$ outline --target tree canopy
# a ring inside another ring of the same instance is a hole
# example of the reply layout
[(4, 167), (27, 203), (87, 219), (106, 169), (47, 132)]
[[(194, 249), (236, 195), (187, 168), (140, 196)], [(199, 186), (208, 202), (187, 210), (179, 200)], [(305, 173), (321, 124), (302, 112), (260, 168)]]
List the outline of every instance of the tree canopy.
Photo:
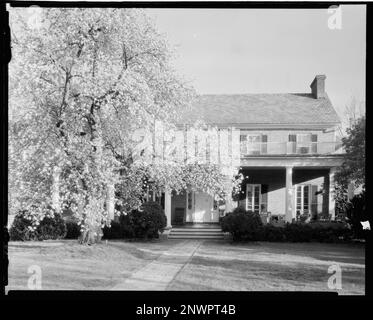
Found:
[(350, 127), (346, 129), (347, 135), (341, 139), (345, 151), (344, 160), (342, 165), (336, 173), (335, 178), (335, 192), (334, 196), (336, 200), (336, 206), (339, 212), (345, 212), (349, 205), (348, 202), (348, 188), (350, 183), (356, 188), (361, 187), (364, 192), (365, 188), (365, 131), (366, 121), (365, 116), (359, 118), (355, 121), (351, 122)]
[(51, 207), (58, 211), (67, 206), (78, 218), (84, 231), (97, 235), (97, 229), (107, 221), (107, 199), (115, 195), (113, 185), (128, 211), (139, 207), (142, 194), (144, 177), (153, 181), (153, 186), (160, 190), (170, 189), (178, 191), (191, 185), (212, 194), (223, 194), (223, 177), (218, 166), (193, 164), (183, 165), (168, 162), (134, 163), (132, 157), (137, 143), (130, 137), (136, 129), (153, 130), (156, 121), (161, 121), (165, 127), (172, 126), (182, 108), (187, 108), (195, 95), (194, 90), (172, 67), (173, 51), (142, 9), (96, 9), (38, 8), (31, 20), (26, 9), (12, 8), (10, 12), (13, 57), (9, 67), (10, 80), (9, 141), (10, 147), (9, 170), (9, 197), (11, 210), (29, 210), (35, 219)]
[(127, 164), (133, 145), (129, 137), (135, 129), (150, 127), (157, 118), (165, 123), (174, 121), (177, 109), (187, 106), (193, 95), (193, 90), (172, 68), (172, 53), (164, 37), (157, 32), (153, 24), (142, 10), (130, 9), (40, 9), (37, 15), (38, 24), (29, 24), (27, 13), (22, 9), (12, 9), (11, 14), (13, 57), (10, 67), (10, 135), (11, 152), (10, 157), (11, 203), (24, 209), (32, 208), (36, 203), (40, 206), (51, 206), (53, 201), (53, 184), (58, 180), (61, 205), (75, 206), (84, 225), (104, 222), (106, 185), (118, 182), (118, 169)]
[(352, 123), (350, 127), (346, 129), (347, 135), (342, 138), (342, 142), (345, 152), (344, 160), (340, 170), (337, 174), (336, 179), (339, 184), (348, 186), (347, 185), (349, 182), (354, 183), (355, 187), (359, 187), (360, 186), (365, 187), (365, 130), (366, 122), (365, 115)]

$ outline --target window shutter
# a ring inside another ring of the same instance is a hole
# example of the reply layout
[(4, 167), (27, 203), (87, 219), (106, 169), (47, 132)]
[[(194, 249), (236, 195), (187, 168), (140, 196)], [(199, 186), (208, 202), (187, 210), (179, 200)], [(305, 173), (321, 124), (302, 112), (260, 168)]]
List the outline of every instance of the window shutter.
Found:
[(317, 213), (318, 207), (318, 198), (317, 194), (318, 190), (318, 186), (316, 185), (312, 185), (311, 188), (311, 211), (312, 217), (317, 216), (318, 212)]
[(261, 213), (266, 213), (268, 210), (268, 185), (266, 184), (262, 184), (261, 187)]
[(246, 145), (247, 139), (247, 135), (245, 135), (241, 134), (240, 137), (240, 151), (241, 155), (243, 155), (247, 153), (247, 143)]
[(312, 134), (311, 137), (311, 152), (313, 153), (317, 153), (317, 134)]
[(262, 135), (261, 138), (261, 153), (263, 154), (267, 154), (267, 135)]
[(294, 134), (289, 134), (288, 139), (290, 143), (289, 142), (289, 147), (288, 151), (291, 153), (296, 153), (296, 146), (297, 136)]

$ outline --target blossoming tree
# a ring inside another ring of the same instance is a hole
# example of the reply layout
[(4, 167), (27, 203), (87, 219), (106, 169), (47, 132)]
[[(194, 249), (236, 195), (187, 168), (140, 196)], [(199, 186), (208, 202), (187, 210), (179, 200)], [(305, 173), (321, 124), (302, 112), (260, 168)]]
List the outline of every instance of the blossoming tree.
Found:
[[(83, 243), (92, 243), (99, 239), (101, 228), (107, 221), (108, 211), (113, 209), (114, 200), (125, 204), (127, 210), (136, 209), (141, 203), (144, 176), (154, 181), (153, 186), (159, 190), (171, 189), (179, 191), (191, 185), (212, 194), (223, 194), (222, 177), (219, 166), (162, 162), (138, 163), (133, 161), (132, 155), (137, 143), (130, 138), (137, 129), (152, 131), (156, 120), (171, 126), (181, 108), (186, 108), (194, 96), (194, 91), (172, 68), (172, 52), (163, 36), (157, 32), (152, 22), (142, 10), (132, 9), (40, 9), (31, 11), (13, 8), (10, 12), (13, 57), (10, 66), (10, 123), (9, 194), (11, 211), (28, 210), (36, 225), (48, 211), (50, 215), (68, 207), (78, 219), (81, 226)], [(116, 189), (120, 197), (114, 198)]]

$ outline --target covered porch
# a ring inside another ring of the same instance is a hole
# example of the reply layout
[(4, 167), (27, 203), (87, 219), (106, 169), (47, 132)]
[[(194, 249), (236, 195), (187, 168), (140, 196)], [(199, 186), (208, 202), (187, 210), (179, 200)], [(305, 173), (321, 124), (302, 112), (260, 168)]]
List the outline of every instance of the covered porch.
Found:
[(166, 192), (164, 198), (164, 206), (168, 227), (176, 226), (201, 227), (215, 226), (219, 224), (220, 218), (238, 206), (250, 211), (256, 212), (263, 216), (269, 217), (286, 222), (318, 220), (335, 220), (335, 202), (333, 198), (333, 179), (336, 168), (294, 167), (287, 166), (285, 167), (242, 167), (241, 171), (244, 177), (240, 194), (233, 197), (228, 196), (225, 200), (215, 200), (211, 195), (202, 192), (186, 191), (177, 194), (173, 192)]
[(294, 167), (280, 167), (276, 168), (256, 167), (243, 167), (241, 171), (244, 176), (240, 194), (235, 199), (237, 205), (249, 211), (257, 212), (262, 215), (268, 215), (287, 222), (299, 221), (322, 220), (334, 219), (335, 215), (335, 203), (332, 195), (334, 168)]

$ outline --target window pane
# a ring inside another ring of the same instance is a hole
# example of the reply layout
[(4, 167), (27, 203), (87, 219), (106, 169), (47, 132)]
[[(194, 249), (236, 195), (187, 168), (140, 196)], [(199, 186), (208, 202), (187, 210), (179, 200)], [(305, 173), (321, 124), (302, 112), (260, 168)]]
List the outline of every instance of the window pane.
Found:
[(260, 154), (261, 140), (261, 135), (248, 135), (247, 138), (247, 153), (250, 154)]
[(303, 211), (304, 213), (308, 213), (309, 211), (309, 186), (307, 185), (303, 187)]
[(240, 148), (241, 154), (246, 154), (247, 152), (247, 136), (245, 135), (240, 135)]
[(253, 195), (252, 190), (252, 185), (247, 185), (247, 210), (252, 210), (252, 199)]

